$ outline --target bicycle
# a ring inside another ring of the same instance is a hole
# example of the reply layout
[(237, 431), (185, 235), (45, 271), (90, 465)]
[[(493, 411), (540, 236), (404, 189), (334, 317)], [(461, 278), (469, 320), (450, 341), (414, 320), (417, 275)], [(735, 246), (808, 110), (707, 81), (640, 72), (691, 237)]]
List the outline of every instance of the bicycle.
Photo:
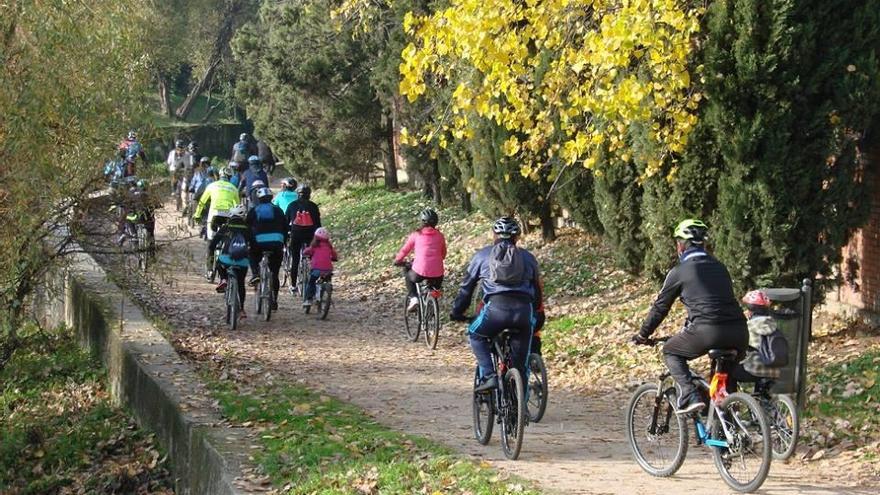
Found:
[[(301, 295), (303, 302), (306, 302), (306, 289), (311, 270), (311, 259), (307, 256), (304, 255), (305, 245), (300, 250), (299, 257), (300, 255), (297, 277), (297, 291)], [(303, 308), (306, 314), (310, 313), (311, 305), (304, 305)]]
[[(708, 352), (711, 363), (710, 382), (696, 375), (692, 376), (694, 383), (709, 403), (706, 422), (697, 414), (691, 414), (697, 436), (697, 444), (711, 447), (715, 466), (725, 483), (737, 492), (751, 492), (759, 488), (767, 477), (772, 459), (770, 429), (762, 408), (753, 397), (743, 392), (727, 393), (727, 369), (734, 364), (737, 350), (713, 349)], [(627, 408), (627, 438), (637, 463), (651, 476), (666, 477), (673, 475), (684, 462), (688, 447), (687, 416), (676, 413), (677, 394), (669, 372), (662, 373), (656, 383), (646, 383), (636, 389)], [(747, 457), (758, 462), (754, 474), (743, 481), (737, 476), (746, 472)], [(662, 442), (667, 439), (671, 441), (673, 455), (668, 460)], [(652, 346), (666, 341), (669, 337), (648, 340), (647, 344)], [(734, 466), (742, 466), (742, 472), (732, 473)], [(641, 414), (637, 414), (637, 409), (645, 409)], [(656, 453), (657, 459), (651, 458)]]
[(272, 313), (275, 302), (275, 297), (273, 287), (273, 279), (271, 270), (269, 266), (269, 252), (264, 252), (259, 267), (259, 271), (260, 281), (256, 288), (255, 309), (257, 314), (262, 314), (264, 321), (269, 321)]
[(529, 372), (527, 388), (528, 394), (527, 406), (530, 422), (538, 423), (543, 417), (546, 410), (548, 398), (547, 372), (546, 367), (541, 354), (531, 353), (529, 357)]
[(769, 423), (771, 432), (773, 459), (778, 460), (787, 460), (795, 453), (799, 434), (799, 415), (796, 403), (790, 396), (782, 394), (771, 394), (770, 390), (774, 384), (774, 380), (767, 378), (759, 378), (754, 384), (752, 395), (762, 407)]
[[(508, 459), (515, 460), (519, 457), (522, 445), (524, 429), (529, 416), (526, 407), (524, 382), (519, 370), (512, 366), (510, 356), (509, 336), (516, 332), (512, 330), (504, 330), (492, 340), (492, 357), (495, 376), (499, 377), (496, 387), (487, 392), (474, 392), (472, 401), (473, 413), (473, 430), (475, 438), (481, 445), (487, 445), (491, 437), (495, 422), (501, 425), (501, 443), (503, 452)], [(479, 366), (475, 369), (474, 388), (480, 384)]]
[(235, 266), (229, 266), (227, 269), (227, 284), (224, 295), (226, 306), (226, 322), (233, 331), (237, 329), (242, 307), (238, 287), (239, 282), (237, 272), (243, 268)]
[(289, 248), (286, 243), (283, 248), (283, 255), (282, 260), (281, 275), (280, 286), (286, 286), (289, 281), (289, 273), (292, 266), (292, 257), (291, 259)]
[(149, 259), (153, 252), (153, 246), (140, 215), (136, 213), (131, 213), (125, 216), (124, 236), (128, 241), (132, 251), (135, 255), (136, 263), (136, 268), (146, 274), (148, 267)]
[(332, 288), (332, 272), (322, 272), (316, 282), (316, 288), (315, 299), (317, 306), (317, 311), (320, 319), (325, 320), (328, 314), (331, 303), (333, 286)]
[[(427, 279), (416, 284), (418, 302), (416, 314), (418, 320), (410, 322), (413, 312), (409, 310), (409, 296), (404, 297), (404, 325), (406, 333), (410, 341), (414, 342), (418, 339), (420, 332), (424, 333), (426, 346), (430, 349), (436, 349), (439, 335), (440, 323), (439, 301), (442, 296), (442, 290), (429, 286)], [(411, 264), (407, 264), (402, 267), (405, 277), (411, 268)]]

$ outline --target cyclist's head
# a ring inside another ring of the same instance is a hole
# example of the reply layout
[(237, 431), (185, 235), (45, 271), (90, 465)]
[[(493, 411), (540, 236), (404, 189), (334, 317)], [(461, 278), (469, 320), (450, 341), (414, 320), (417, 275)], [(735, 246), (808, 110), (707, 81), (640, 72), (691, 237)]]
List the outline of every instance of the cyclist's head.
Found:
[(259, 167), (261, 166), (261, 162), (260, 158), (256, 155), (252, 155), (248, 158), (248, 162), (251, 167)]
[(230, 167), (226, 167), (220, 171), (220, 177), (222, 180), (226, 180), (228, 181), (235, 173), (235, 171)]
[(246, 206), (241, 205), (236, 205), (229, 210), (229, 217), (242, 220), (246, 218), (247, 212)]
[(680, 252), (693, 246), (703, 247), (708, 237), (708, 226), (703, 222), (697, 219), (685, 219), (679, 223), (675, 229), (674, 236), (677, 240), (678, 246)]
[(752, 313), (762, 315), (769, 313), (771, 302), (766, 293), (762, 290), (752, 290), (745, 294), (745, 295), (741, 300)]
[(430, 208), (426, 208), (420, 212), (420, 220), (423, 226), (427, 226), (436, 227), (439, 222), (439, 217), (437, 213), (434, 209)]
[(199, 161), (200, 166), (202, 166), (209, 167), (211, 163), (211, 159), (207, 157), (202, 157)]
[(329, 231), (325, 228), (324, 227), (320, 227), (315, 231), (314, 236), (315, 239), (320, 240), (329, 241), (330, 239), (330, 235)]
[(272, 200), (273, 195), (271, 189), (267, 187), (260, 187), (256, 193), (258, 200), (262, 203), (266, 203)]
[(518, 238), (521, 232), (520, 227), (517, 221), (510, 217), (501, 217), (494, 222), (493, 227), (493, 232), (499, 239), (509, 239), (515, 242)]
[(246, 141), (248, 137), (248, 134), (246, 133), (241, 133), (239, 139), (241, 141)]
[(290, 177), (282, 179), (281, 184), (283, 190), (295, 190), (297, 186), (297, 182), (293, 177)]
[(228, 167), (232, 169), (234, 171), (238, 171), (239, 167), (239, 165), (238, 163), (234, 161), (230, 161), (228, 164)]
[(185, 143), (182, 139), (178, 139), (176, 140), (175, 141), (175, 148), (180, 149), (184, 149)]
[(297, 194), (300, 199), (306, 199), (306, 200), (310, 199), (311, 191), (311, 187), (307, 184), (300, 184), (297, 189)]
[(134, 130), (130, 130), (127, 135), (127, 139), (130, 140), (136, 140), (137, 138), (136, 132)]
[(148, 184), (145, 180), (141, 179), (136, 182), (135, 186), (137, 190), (144, 191), (148, 188)]
[(198, 146), (196, 141), (191, 141), (187, 146), (188, 151), (193, 152), (194, 152), (197, 150)]

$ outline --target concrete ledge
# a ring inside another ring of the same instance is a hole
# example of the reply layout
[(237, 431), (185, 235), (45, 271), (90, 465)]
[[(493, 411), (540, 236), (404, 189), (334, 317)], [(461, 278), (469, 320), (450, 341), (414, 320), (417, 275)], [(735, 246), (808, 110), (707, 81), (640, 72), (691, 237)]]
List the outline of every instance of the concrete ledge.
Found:
[(154, 432), (168, 453), (175, 479), (175, 493), (221, 495), (247, 493), (235, 485), (236, 478), (242, 478), (242, 466), (247, 462), (249, 430), (225, 427), (212, 404), (213, 400), (194, 369), (177, 354), (171, 345), (117, 286), (110, 281), (102, 268), (89, 255), (77, 254), (65, 272), (52, 276), (35, 300), (45, 323), (65, 323), (76, 331), (82, 345), (101, 358), (106, 365), (110, 389), (115, 401), (129, 408), (140, 425)]

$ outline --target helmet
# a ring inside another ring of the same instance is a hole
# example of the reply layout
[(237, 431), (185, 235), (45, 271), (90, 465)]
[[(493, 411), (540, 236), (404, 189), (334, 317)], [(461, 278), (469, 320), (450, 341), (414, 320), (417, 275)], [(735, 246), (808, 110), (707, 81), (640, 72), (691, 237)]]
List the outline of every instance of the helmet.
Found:
[(235, 173), (235, 171), (230, 167), (226, 167), (220, 171), (220, 178), (226, 180), (230, 179)]
[(290, 177), (282, 179), (281, 184), (282, 188), (287, 190), (291, 189), (295, 189), (297, 185), (297, 181), (293, 178)]
[(248, 137), (247, 133), (241, 133), (239, 139), (241, 141), (245, 141)]
[(196, 142), (195, 141), (191, 141), (187, 146), (187, 149), (190, 151), (194, 151), (196, 150), (198, 146)]
[(695, 219), (685, 219), (679, 223), (675, 229), (674, 237), (678, 239), (689, 241), (694, 244), (702, 245), (708, 236), (708, 226), (702, 221)]
[(146, 190), (148, 185), (146, 181), (142, 179), (141, 179), (136, 182), (135, 187), (140, 190)]
[(233, 171), (237, 171), (239, 167), (238, 163), (234, 161), (230, 161), (228, 164), (228, 167), (232, 169)]
[(766, 293), (762, 290), (752, 290), (745, 294), (745, 295), (742, 299), (743, 304), (744, 302), (748, 307), (755, 306), (768, 308), (771, 306), (771, 302), (769, 298)]
[(267, 198), (271, 198), (273, 195), (271, 189), (267, 187), (262, 187), (258, 189), (257, 190), (257, 198), (260, 199)]
[(248, 163), (251, 164), (260, 164), (261, 162), (260, 158), (256, 155), (250, 155), (252, 156), (248, 157)]
[(311, 193), (311, 189), (309, 185), (304, 183), (298, 186), (297, 191), (298, 196), (301, 198), (309, 199)]
[(202, 157), (199, 161), (200, 164), (209, 164), (211, 163), (211, 159), (208, 157)]
[(314, 236), (316, 239), (329, 241), (330, 239), (330, 235), (329, 231), (325, 228), (324, 227), (320, 227), (315, 231)]
[(501, 238), (506, 239), (520, 235), (520, 227), (516, 220), (510, 217), (500, 217), (493, 225), (493, 232)]
[(255, 180), (251, 185), (251, 189), (256, 189), (265, 188), (266, 184), (261, 180)]
[(239, 218), (244, 219), (247, 215), (247, 208), (243, 205), (236, 205), (229, 210), (229, 214), (231, 218)]
[(437, 213), (434, 209), (430, 208), (426, 208), (420, 212), (420, 220), (424, 225), (428, 225), (435, 228), (439, 221), (439, 217)]
[(185, 143), (184, 142), (182, 139), (179, 139), (175, 140), (175, 147), (178, 148), (184, 148)]
[(137, 137), (136, 133), (134, 130), (130, 130), (127, 135), (127, 139), (130, 140), (135, 140)]

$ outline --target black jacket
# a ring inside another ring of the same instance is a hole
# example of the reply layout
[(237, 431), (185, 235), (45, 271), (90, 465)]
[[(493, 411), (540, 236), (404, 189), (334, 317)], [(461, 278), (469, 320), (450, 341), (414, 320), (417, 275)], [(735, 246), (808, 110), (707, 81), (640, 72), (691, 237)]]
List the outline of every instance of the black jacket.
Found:
[[(321, 222), (319, 208), (315, 203), (307, 199), (299, 199), (289, 204), (287, 211), (287, 221), (290, 228), (290, 232), (291, 236), (301, 239), (308, 239), (310, 240), (317, 228), (321, 227)], [(313, 221), (314, 225), (310, 227), (305, 227), (294, 225), (297, 213), (301, 211), (305, 211), (309, 212)]]
[(639, 332), (644, 337), (650, 336), (662, 322), (667, 315), (673, 303), (680, 297), (687, 310), (689, 324), (704, 324), (745, 323), (744, 314), (734, 294), (730, 275), (725, 266), (716, 259), (701, 249), (692, 248), (682, 253), (680, 263), (668, 273), (662, 288), (651, 308), (648, 315)]

